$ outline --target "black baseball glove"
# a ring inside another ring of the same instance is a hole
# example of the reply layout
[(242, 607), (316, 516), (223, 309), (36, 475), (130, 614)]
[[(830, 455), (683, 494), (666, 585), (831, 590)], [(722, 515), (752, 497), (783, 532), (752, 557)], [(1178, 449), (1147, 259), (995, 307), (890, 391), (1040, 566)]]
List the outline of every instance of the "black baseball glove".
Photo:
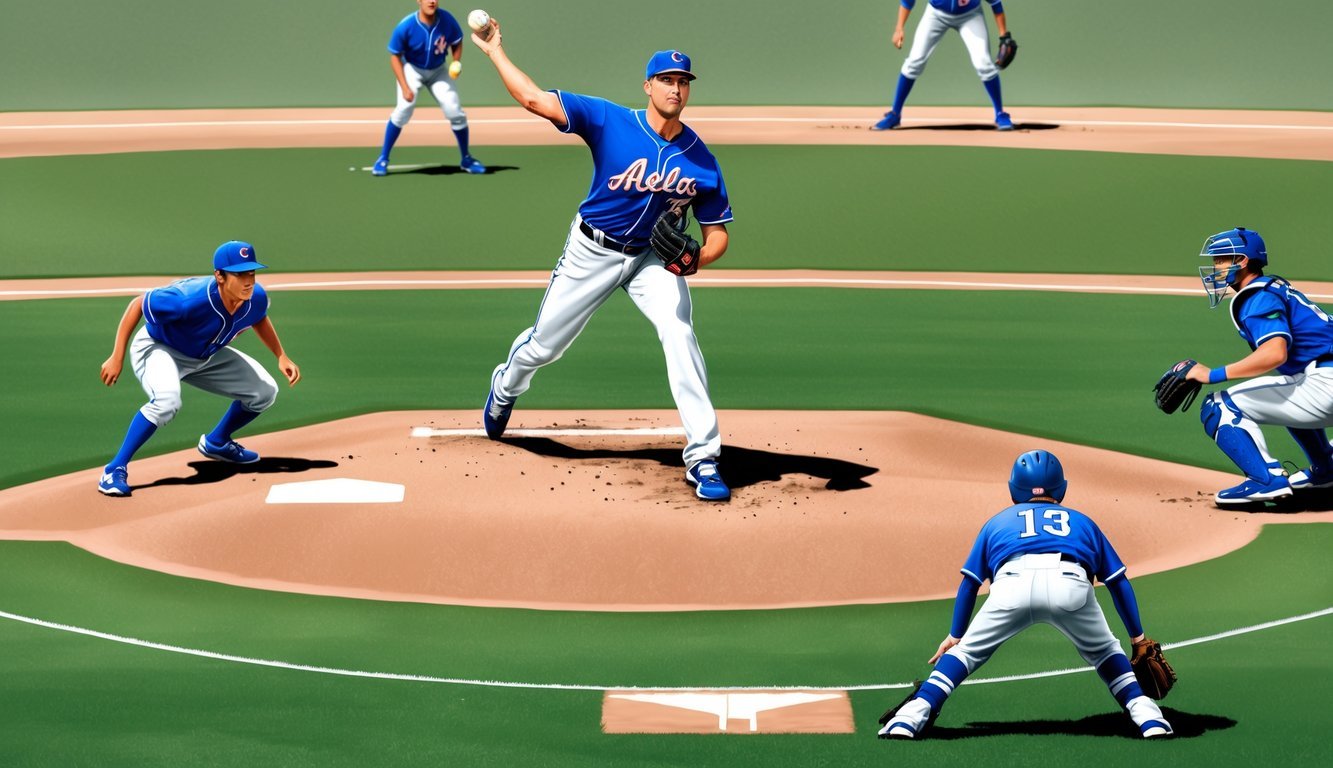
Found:
[(651, 247), (668, 271), (679, 276), (689, 276), (698, 271), (700, 244), (685, 231), (685, 220), (679, 215), (669, 210), (663, 212), (654, 223), (650, 238)]
[(1165, 698), (1177, 680), (1177, 675), (1165, 658), (1159, 643), (1146, 635), (1143, 640), (1133, 643), (1133, 655), (1131, 661), (1131, 667), (1140, 686), (1146, 695), (1153, 699), (1158, 700)]
[(1199, 382), (1186, 379), (1187, 372), (1198, 363), (1190, 358), (1177, 363), (1164, 373), (1154, 387), (1154, 397), (1155, 405), (1166, 414), (1171, 414), (1178, 409), (1187, 410), (1199, 392), (1202, 386)]
[(1007, 32), (1000, 36), (995, 63), (999, 69), (1005, 69), (1015, 58), (1018, 47), (1011, 34)]

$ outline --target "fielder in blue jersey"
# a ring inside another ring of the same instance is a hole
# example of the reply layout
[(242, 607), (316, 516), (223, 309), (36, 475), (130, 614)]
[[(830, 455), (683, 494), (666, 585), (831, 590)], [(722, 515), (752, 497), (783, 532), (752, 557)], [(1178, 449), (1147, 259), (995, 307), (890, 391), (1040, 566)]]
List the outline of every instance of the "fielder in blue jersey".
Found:
[(462, 75), (462, 30), (454, 16), (447, 11), (438, 8), (438, 0), (417, 0), (418, 10), (402, 19), (393, 30), (388, 45), (391, 67), (397, 82), (397, 104), (386, 125), (381, 154), (372, 167), (373, 176), (387, 176), (390, 154), (394, 145), (414, 112), (418, 93), (423, 85), (429, 88), (450, 123), (460, 150), (460, 169), (473, 174), (484, 174), (487, 168), (470, 155), (468, 122), (453, 80)]
[[(957, 595), (951, 629), (929, 662), (937, 665), (912, 698), (890, 714), (879, 734), (882, 738), (920, 738), (939, 713), (946, 699), (1006, 641), (1038, 621), (1054, 626), (1073, 642), (1081, 656), (1094, 667), (1118, 703), (1124, 708), (1145, 738), (1169, 737), (1173, 732), (1157, 704), (1143, 692), (1094, 595), (1093, 580), (1101, 580), (1107, 587), (1132, 643), (1148, 642), (1125, 566), (1093, 519), (1061, 503), (1068, 485), (1058, 458), (1044, 450), (1034, 450), (1019, 456), (1012, 469), (1009, 484), (1013, 505), (996, 514), (982, 528), (961, 571), (963, 576)], [(990, 595), (974, 619), (972, 613), (981, 584), (990, 580)]]
[[(872, 126), (872, 130), (890, 130), (900, 126), (905, 102), (914, 85), (923, 72), (927, 62), (946, 32), (952, 29), (958, 31), (968, 51), (972, 63), (991, 101), (994, 110), (996, 129), (1003, 131), (1013, 130), (1011, 116), (1004, 110), (998, 69), (990, 54), (989, 31), (982, 12), (982, 0), (929, 0), (924, 16), (918, 25), (909, 54), (902, 66), (891, 108), (882, 119)], [(895, 47), (901, 49), (905, 35), (904, 27), (917, 0), (901, 0), (892, 42)], [(1008, 34), (1005, 12), (1001, 0), (983, 0), (991, 6), (998, 32), (1002, 37)]]
[[(533, 326), (518, 334), (505, 361), (495, 368), (482, 420), (488, 435), (497, 440), (505, 431), (515, 402), (529, 387), (536, 370), (558, 359), (577, 337), (597, 309), (616, 291), (623, 289), (655, 327), (665, 355), (669, 383), (686, 432), (685, 479), (701, 500), (725, 501), (731, 494), (717, 467), (722, 437), (709, 395), (706, 368), (693, 330), (691, 296), (684, 276), (719, 259), (729, 247), (726, 225), (733, 218), (720, 166), (696, 133), (680, 121), (694, 78), (689, 57), (677, 50), (659, 51), (649, 58), (642, 86), (649, 105), (636, 111), (595, 97), (542, 89), (506, 56), (497, 21), (488, 39), (471, 38), (490, 58), (510, 94), (521, 106), (585, 140), (593, 157), (593, 177), (588, 194), (580, 206)], [(670, 271), (649, 244), (655, 222), (666, 212), (683, 215), (691, 210), (699, 222), (703, 240), (688, 270)]]
[[(1219, 491), (1214, 499), (1220, 505), (1260, 502), (1292, 495), (1293, 491), (1333, 488), (1333, 450), (1325, 429), (1333, 425), (1333, 318), (1283, 278), (1263, 274), (1269, 260), (1265, 242), (1256, 231), (1238, 227), (1207, 237), (1200, 256), (1208, 262), (1199, 270), (1212, 307), (1217, 307), (1228, 290), (1235, 293), (1230, 305), (1231, 321), (1253, 352), (1238, 361), (1214, 369), (1200, 364), (1190, 369), (1186, 378), (1206, 384), (1217, 384), (1236, 378), (1259, 377), (1210, 394), (1204, 400), (1199, 412), (1206, 432), (1247, 477), (1241, 484)], [(1279, 462), (1270, 455), (1259, 425), (1284, 426), (1302, 449), (1311, 464), (1289, 477)]]
[[(268, 296), (255, 279), (255, 271), (267, 267), (258, 262), (253, 244), (230, 240), (217, 248), (213, 257), (214, 275), (184, 279), (133, 298), (119, 323), (112, 354), (101, 366), (101, 382), (111, 387), (120, 377), (128, 344), (131, 368), (150, 399), (133, 418), (119, 451), (104, 469), (97, 489), (107, 496), (129, 496), (132, 490), (127, 479), (127, 465), (141, 446), (175, 416), (181, 406), (181, 382), (233, 400), (214, 430), (199, 437), (198, 451), (209, 458), (245, 465), (259, 461), (259, 456), (233, 440), (233, 433), (251, 422), (274, 403), (278, 390), (274, 380), (255, 359), (229, 346), (237, 336), (250, 327), (275, 356), (290, 385), (295, 385), (301, 376), (299, 367), (286, 355), (268, 313)], [(135, 335), (140, 318), (146, 322)]]

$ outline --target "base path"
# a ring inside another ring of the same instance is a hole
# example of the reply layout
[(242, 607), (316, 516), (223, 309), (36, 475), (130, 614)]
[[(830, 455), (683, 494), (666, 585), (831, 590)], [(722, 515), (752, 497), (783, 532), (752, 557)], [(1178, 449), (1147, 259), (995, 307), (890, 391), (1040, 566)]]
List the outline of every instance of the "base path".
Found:
[[(915, 107), (906, 112), (902, 129), (885, 132), (869, 131), (884, 109), (864, 107), (690, 107), (684, 119), (712, 144), (789, 144), (940, 145), (1322, 160), (1333, 160), (1333, 112), (1102, 108), (1011, 107), (1017, 130), (1003, 133), (993, 130), (992, 113), (987, 108)], [(379, 108), (38, 112), (0, 114), (0, 158), (12, 157), (203, 149), (365, 146), (368, 165), (377, 153), (390, 107)], [(580, 139), (555, 131), (550, 124), (516, 107), (469, 107), (468, 112), (474, 146), (555, 145), (583, 146)], [(398, 144), (402, 146), (454, 146), (447, 123), (441, 116), (420, 114)]]
[[(1136, 575), (1220, 556), (1254, 539), (1261, 525), (1285, 516), (1219, 511), (1211, 504), (1211, 492), (1235, 481), (1226, 474), (899, 412), (793, 412), (725, 411), (719, 415), (728, 437), (721, 464), (735, 496), (726, 504), (700, 502), (683, 480), (680, 437), (660, 432), (679, 427), (675, 411), (518, 411), (510, 425), (516, 436), (497, 443), (479, 435), (479, 412), (396, 412), (370, 415), (245, 439), (266, 458), (250, 468), (221, 464), (187, 451), (134, 462), (132, 498), (106, 498), (95, 492), (97, 468), (0, 491), (0, 539), (63, 540), (107, 558), (174, 574), (245, 586), (329, 595), (472, 605), (621, 610), (782, 607), (941, 598), (954, 594), (960, 566), (982, 521), (1009, 503), (1005, 481), (1014, 456), (1039, 445), (1055, 451), (1070, 469), (1069, 503), (1098, 519)], [(276, 485), (337, 479), (402, 485), (401, 503), (266, 503)], [(1304, 522), (1333, 520), (1333, 512), (1286, 516)], [(522, 436), (530, 428), (557, 430), (558, 435)], [(412, 437), (414, 427), (427, 427), (434, 436)], [(589, 434), (606, 428), (630, 434)]]

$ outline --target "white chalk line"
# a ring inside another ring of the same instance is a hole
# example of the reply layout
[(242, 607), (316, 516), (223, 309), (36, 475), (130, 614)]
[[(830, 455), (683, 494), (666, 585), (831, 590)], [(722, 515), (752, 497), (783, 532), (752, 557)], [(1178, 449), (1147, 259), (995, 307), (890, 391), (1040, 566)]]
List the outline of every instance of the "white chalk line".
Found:
[[(23, 131), (135, 129), (161, 129), (207, 127), (290, 127), (383, 125), (383, 119), (287, 119), (283, 120), (241, 120), (167, 121), (77, 124), (0, 125), (0, 130)], [(1090, 126), (1149, 127), (1234, 130), (1266, 130), (1331, 131), (1333, 126), (1253, 123), (1223, 123), (1135, 120), (1091, 120), (1067, 119), (1056, 116), (1045, 116), (1027, 122)], [(700, 116), (689, 118), (690, 123), (826, 124), (835, 123), (863, 123), (873, 118), (861, 115), (812, 117)], [(544, 124), (533, 118), (474, 118), (468, 120), (475, 125)], [(966, 120), (965, 116), (945, 118), (911, 118), (907, 123), (951, 124)], [(420, 123), (444, 125), (449, 121), (441, 119), (418, 119)]]
[[(496, 688), (585, 691), (630, 690), (673, 691), (803, 690), (850, 691), (879, 690), (912, 688), (912, 682), (862, 685), (818, 686), (772, 685), (756, 686), (643, 686), (536, 683), (441, 677), (424, 675), (353, 670), (300, 664), (233, 655), (154, 642), (19, 615), (0, 610), (0, 618), (36, 626), (149, 649), (235, 663), (340, 676)], [(1264, 630), (1333, 614), (1333, 606), (1326, 609), (1183, 641), (1163, 644), (1164, 649), (1180, 648)], [(1094, 671), (1091, 666), (1026, 674), (965, 680), (963, 685), (1022, 681)]]
[[(823, 286), (844, 287), (930, 287), (965, 290), (1016, 290), (1143, 295), (1197, 296), (1202, 289), (1066, 283), (1062, 284), (874, 278), (723, 278), (691, 277), (691, 285), (698, 287), (815, 287)], [(392, 287), (509, 286), (524, 287), (546, 286), (547, 278), (487, 278), (483, 279), (378, 279), (265, 283), (266, 290), (293, 290)], [(79, 289), (19, 290), (0, 290), (0, 297), (62, 297), (131, 295), (148, 291), (159, 285)], [(1320, 300), (1333, 300), (1333, 294), (1306, 292), (1307, 297)]]
[[(519, 428), (505, 430), (505, 437), (569, 437), (592, 436), (682, 436), (686, 433), (682, 427), (636, 428)], [(411, 427), (410, 438), (420, 438), (462, 436), (487, 436), (483, 428), (449, 428)]]

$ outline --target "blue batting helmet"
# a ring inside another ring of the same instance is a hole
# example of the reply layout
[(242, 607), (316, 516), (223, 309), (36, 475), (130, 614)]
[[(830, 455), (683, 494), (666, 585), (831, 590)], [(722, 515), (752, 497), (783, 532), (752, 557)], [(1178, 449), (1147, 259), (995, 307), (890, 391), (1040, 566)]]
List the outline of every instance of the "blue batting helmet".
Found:
[(1067, 485), (1062, 466), (1057, 457), (1045, 450), (1033, 450), (1023, 454), (1015, 461), (1009, 481), (1011, 497), (1014, 503), (1023, 503), (1039, 496), (1046, 496), (1061, 502), (1065, 494)]

